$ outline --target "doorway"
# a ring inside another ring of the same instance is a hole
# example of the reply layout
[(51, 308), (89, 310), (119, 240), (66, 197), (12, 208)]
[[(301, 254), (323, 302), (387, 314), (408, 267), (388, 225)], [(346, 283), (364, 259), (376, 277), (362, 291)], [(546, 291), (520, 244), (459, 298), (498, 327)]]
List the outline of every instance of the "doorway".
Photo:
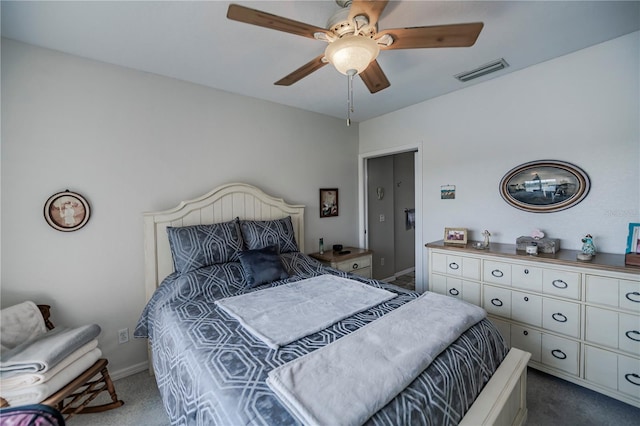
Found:
[(361, 171), (360, 175), (361, 189), (361, 245), (373, 250), (373, 262), (372, 269), (374, 278), (386, 281), (397, 281), (396, 284), (414, 286), (417, 291), (423, 291), (423, 273), (420, 214), (421, 194), (421, 155), (417, 146), (395, 152), (377, 153), (361, 157)]

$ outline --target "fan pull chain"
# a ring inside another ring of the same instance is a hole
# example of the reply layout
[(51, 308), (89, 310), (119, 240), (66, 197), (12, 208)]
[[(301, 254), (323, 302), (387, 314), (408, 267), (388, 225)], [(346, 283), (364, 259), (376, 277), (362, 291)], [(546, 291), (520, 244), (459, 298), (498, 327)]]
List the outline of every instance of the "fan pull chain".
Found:
[(347, 123), (346, 121), (347, 126), (350, 126), (351, 122), (351, 113), (354, 112), (353, 101), (353, 77), (356, 73), (356, 71), (354, 70), (349, 70), (347, 75), (348, 79), (348, 104), (347, 119)]

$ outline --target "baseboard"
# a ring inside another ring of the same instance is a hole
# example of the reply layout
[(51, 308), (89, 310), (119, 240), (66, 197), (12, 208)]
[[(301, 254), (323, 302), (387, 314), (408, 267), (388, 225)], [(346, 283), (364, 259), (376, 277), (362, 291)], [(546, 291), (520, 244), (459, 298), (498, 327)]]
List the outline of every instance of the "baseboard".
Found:
[(399, 277), (415, 271), (415, 267), (413, 267), (397, 272), (395, 272), (393, 276), (381, 279), (379, 280), (381, 281), (390, 283), (394, 281)]
[(395, 272), (394, 276), (396, 277), (408, 274), (408, 273), (415, 272), (415, 267), (411, 267), (401, 271)]
[(149, 367), (148, 360), (143, 362), (139, 363), (129, 367), (115, 371), (109, 371), (109, 374), (113, 381), (114, 381), (139, 373), (143, 371), (148, 371)]

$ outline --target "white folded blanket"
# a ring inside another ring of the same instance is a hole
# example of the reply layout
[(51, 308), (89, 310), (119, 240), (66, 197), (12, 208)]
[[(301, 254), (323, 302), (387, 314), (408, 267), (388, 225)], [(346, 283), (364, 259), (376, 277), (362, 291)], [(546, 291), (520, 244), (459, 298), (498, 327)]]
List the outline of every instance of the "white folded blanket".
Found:
[(101, 330), (97, 324), (93, 324), (74, 328), (57, 328), (17, 346), (13, 349), (0, 355), (0, 377), (4, 379), (17, 374), (32, 373), (42, 373), (56, 365), (65, 358), (98, 336)]
[(397, 294), (349, 279), (327, 274), (279, 286), (216, 301), (217, 305), (237, 320), (250, 332), (274, 349), (321, 330), (345, 318), (396, 297)]
[(2, 391), (16, 390), (46, 382), (62, 370), (89, 352), (97, 348), (98, 343), (97, 339), (95, 339), (81, 347), (57, 364), (45, 372), (20, 374), (1, 379), (1, 387)]
[(61, 370), (47, 381), (43, 383), (18, 389), (11, 390), (1, 389), (1, 395), (11, 406), (15, 406), (39, 403), (53, 394), (65, 386), (75, 378), (94, 364), (100, 357), (102, 353), (99, 348), (95, 348)]
[(445, 349), (470, 327), (485, 317), (487, 313), (481, 308), (450, 297), (427, 292), (417, 299), (402, 306), (379, 319), (328, 345), (294, 360), (271, 371), (266, 382), (293, 415), (306, 425), (361, 425), (411, 383)]
[(27, 301), (0, 310), (0, 354), (14, 348), (20, 344), (47, 332), (44, 320), (40, 311), (36, 304), (31, 301)]

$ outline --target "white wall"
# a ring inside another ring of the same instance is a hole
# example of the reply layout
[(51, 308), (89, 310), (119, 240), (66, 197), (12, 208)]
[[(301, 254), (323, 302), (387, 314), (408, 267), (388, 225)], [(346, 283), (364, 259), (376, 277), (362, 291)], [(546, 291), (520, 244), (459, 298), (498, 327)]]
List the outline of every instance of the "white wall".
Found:
[[(444, 227), (469, 227), (472, 239), (480, 239), (483, 228), (491, 231), (493, 241), (514, 244), (517, 236), (528, 235), (535, 228), (541, 228), (549, 237), (561, 239), (561, 247), (579, 250), (581, 237), (588, 233), (593, 235), (598, 249), (603, 252), (624, 253), (629, 222), (640, 222), (640, 133), (639, 126), (640, 32), (632, 34), (448, 94), (360, 124), (360, 155), (422, 141), (423, 232), (421, 237), (424, 243), (442, 239)], [(499, 193), (499, 182), (505, 173), (519, 164), (540, 159), (564, 160), (581, 167), (591, 178), (591, 190), (587, 198), (575, 207), (555, 213), (530, 213), (515, 209), (504, 202)], [(440, 185), (456, 184), (456, 200), (440, 200)]]
[[(316, 251), (318, 238), (323, 236), (328, 247), (336, 241), (357, 245), (357, 126), (346, 127), (343, 120), (231, 94), (175, 80), (76, 57), (4, 39), (2, 43), (2, 190), (2, 263), (1, 300), (2, 308), (26, 299), (53, 305), (53, 322), (70, 326), (96, 322), (104, 329), (99, 342), (114, 372), (143, 367), (147, 357), (145, 340), (136, 340), (124, 345), (117, 345), (117, 329), (128, 327), (132, 332), (144, 304), (142, 212), (169, 209), (182, 200), (194, 198), (224, 183), (239, 181), (252, 184), (291, 203), (306, 205), (306, 252)], [(70, 234), (51, 229), (43, 219), (43, 205), (49, 196), (66, 188), (86, 196), (93, 210), (88, 226)], [(340, 188), (340, 216), (319, 219), (319, 191), (322, 186)]]

